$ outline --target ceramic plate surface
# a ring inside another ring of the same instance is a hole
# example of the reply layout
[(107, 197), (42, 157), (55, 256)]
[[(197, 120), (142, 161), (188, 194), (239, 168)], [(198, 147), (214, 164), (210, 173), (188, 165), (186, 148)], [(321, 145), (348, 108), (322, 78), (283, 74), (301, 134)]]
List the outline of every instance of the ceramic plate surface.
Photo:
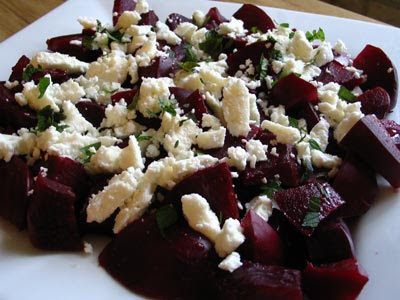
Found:
[[(0, 300), (79, 299), (107, 300), (112, 299), (143, 299), (134, 295), (111, 278), (97, 263), (97, 256), (108, 240), (90, 236), (85, 239), (94, 246), (94, 255), (87, 255), (46, 252), (36, 250), (29, 243), (26, 232), (18, 232), (9, 224), (0, 219)], [(376, 202), (370, 211), (360, 219), (353, 229), (357, 257), (369, 275), (370, 279), (359, 298), (363, 300), (374, 300), (379, 299), (392, 300), (399, 299), (400, 289), (398, 278), (400, 267), (400, 194), (393, 191), (382, 179), (383, 188)], [(45, 39), (56, 36), (80, 32), (81, 28), (76, 19), (80, 16), (92, 16), (106, 23), (111, 23), (112, 0), (88, 0), (84, 1), (70, 0), (13, 36), (0, 44), (0, 55), (1, 59), (0, 80), (8, 79), (11, 68), (22, 54), (32, 57), (37, 51), (46, 49)], [(343, 40), (353, 56), (357, 55), (367, 43), (383, 48), (400, 71), (400, 30), (393, 27), (351, 20), (270, 8), (265, 8), (269, 15), (279, 23), (288, 22), (290, 26), (304, 30), (323, 28), (328, 41), (334, 44), (337, 39)], [(176, 12), (189, 16), (196, 8), (205, 12), (212, 6), (217, 6), (226, 17), (230, 17), (241, 5), (207, 1), (149, 0), (150, 6), (158, 15), (164, 21), (169, 13)], [(389, 117), (400, 122), (400, 105)]]

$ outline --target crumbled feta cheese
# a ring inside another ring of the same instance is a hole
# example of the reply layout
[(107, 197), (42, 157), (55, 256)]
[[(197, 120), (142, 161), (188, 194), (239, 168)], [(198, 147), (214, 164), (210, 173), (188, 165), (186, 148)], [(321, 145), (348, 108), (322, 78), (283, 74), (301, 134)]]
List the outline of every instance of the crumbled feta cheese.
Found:
[(95, 127), (82, 116), (79, 111), (73, 103), (69, 101), (64, 101), (62, 105), (63, 111), (64, 116), (65, 114), (65, 119), (61, 122), (62, 126), (64, 124), (69, 126), (65, 129), (71, 132), (77, 131), (75, 132), (83, 133), (88, 132), (92, 135), (95, 136), (99, 135), (99, 134)]
[(138, 101), (137, 105), (137, 109), (146, 117), (151, 117), (148, 112), (150, 111), (154, 113), (159, 113), (161, 110), (160, 106), (159, 99), (168, 99), (170, 95), (169, 87), (175, 86), (172, 79), (167, 77), (162, 77), (160, 78), (142, 78), (142, 83), (140, 87), (140, 92)]
[(247, 158), (250, 162), (250, 167), (254, 168), (257, 161), (264, 161), (268, 159), (265, 153), (267, 150), (268, 146), (261, 143), (261, 141), (252, 139), (246, 142), (246, 150), (248, 154), (248, 158)]
[(36, 68), (41, 67), (45, 69), (50, 68), (56, 68), (64, 70), (68, 72), (69, 74), (74, 73), (83, 73), (88, 70), (89, 64), (81, 61), (74, 57), (56, 52), (55, 53), (51, 52), (39, 52), (32, 57), (30, 64)]
[(109, 104), (106, 108), (105, 113), (105, 117), (102, 122), (100, 126), (103, 128), (107, 128), (114, 127), (124, 126), (128, 121), (136, 118), (136, 115), (134, 110), (129, 110), (126, 103), (124, 99), (123, 99), (114, 105)]
[(195, 24), (200, 27), (203, 26), (206, 18), (205, 14), (201, 11), (199, 10), (195, 10), (193, 13), (193, 19)]
[(218, 128), (220, 129), (212, 129), (206, 132), (202, 132), (197, 135), (196, 141), (197, 145), (202, 149), (208, 150), (209, 149), (220, 148), (224, 145), (226, 132), (226, 128), (222, 127)]
[(363, 113), (359, 112), (356, 111), (349, 114), (338, 124), (334, 132), (334, 136), (337, 141), (340, 142), (349, 131), (364, 115)]
[(122, 83), (126, 80), (128, 72), (128, 61), (126, 58), (124, 53), (120, 51), (112, 51), (111, 53), (105, 56), (99, 57), (98, 60), (90, 64), (87, 72), (85, 76), (88, 78), (94, 77), (96, 76), (100, 80), (109, 82), (113, 82)]
[(229, 166), (234, 167), (241, 171), (245, 169), (247, 161), (247, 160), (249, 156), (245, 149), (244, 149), (240, 147), (229, 147), (227, 153), (228, 153), (228, 157), (227, 162)]
[(156, 24), (156, 35), (158, 40), (165, 40), (168, 44), (173, 45), (177, 45), (181, 43), (181, 39), (172, 31), (169, 28), (166, 24), (159, 21)]
[[(156, 34), (152, 32), (150, 32), (148, 38), (143, 38), (143, 42), (140, 46), (142, 47), (136, 51), (136, 55), (135, 56), (137, 64), (141, 67), (145, 67), (150, 65), (151, 62), (155, 57), (160, 56), (161, 52), (157, 50), (157, 45)], [(132, 42), (133, 44), (135, 39), (133, 39)]]
[(215, 236), (215, 247), (217, 254), (221, 257), (225, 257), (234, 251), (245, 241), (245, 237), (243, 234), (243, 229), (240, 225), (239, 220), (230, 218), (225, 221), (221, 231)]
[(202, 117), (202, 127), (204, 128), (209, 127), (212, 129), (219, 129), (221, 126), (220, 120), (214, 116), (209, 114), (203, 114)]
[(227, 256), (224, 260), (219, 263), (218, 267), (221, 269), (232, 273), (234, 271), (238, 268), (242, 266), (243, 264), (241, 261), (240, 254), (236, 252), (233, 252)]
[(252, 210), (259, 216), (264, 220), (267, 222), (270, 216), (272, 215), (273, 207), (272, 201), (268, 196), (264, 195), (261, 195), (254, 197), (251, 201), (245, 204), (247, 211), (251, 209)]
[(336, 43), (334, 47), (333, 46), (334, 51), (338, 54), (341, 54), (346, 53), (347, 49), (347, 48), (342, 40), (338, 39)]
[(277, 106), (279, 107), (270, 107), (270, 112), (271, 110), (270, 117), (272, 122), (277, 123), (284, 126), (289, 126), (289, 119), (287, 115), (286, 117), (285, 111), (285, 107), (282, 105)]
[(0, 133), (0, 159), (2, 159), (6, 161), (6, 162), (10, 161), (13, 155), (16, 154), (16, 149), (21, 139), (19, 136), (11, 135), (4, 134)]
[(183, 22), (178, 25), (174, 31), (177, 35), (185, 39), (186, 41), (191, 42), (193, 34), (198, 28), (197, 26), (191, 23), (187, 22)]
[(135, 12), (136, 10), (139, 14), (148, 13), (149, 11), (149, 5), (147, 1), (145, 0), (137, 0), (137, 5), (136, 3)]
[(330, 169), (337, 168), (341, 165), (342, 161), (340, 157), (319, 151), (319, 150), (312, 149), (311, 152), (311, 160), (313, 165), (318, 168), (325, 168)]
[(312, 45), (308, 40), (306, 37), (304, 32), (300, 30), (296, 30), (296, 31), (291, 41), (289, 48), (289, 52), (295, 54), (296, 58), (301, 60), (305, 62), (307, 62), (311, 60), (313, 56), (313, 49)]
[(289, 144), (292, 145), (299, 141), (301, 138), (300, 132), (297, 128), (284, 126), (267, 120), (264, 120), (261, 125), (262, 129), (265, 129), (269, 131), (275, 135), (276, 137), (277, 142), (285, 144)]
[(327, 147), (329, 140), (328, 142), (329, 136), (329, 130), (330, 126), (328, 122), (323, 118), (321, 118), (319, 122), (311, 129), (310, 133), (310, 137), (316, 141), (320, 147), (322, 151), (325, 151)]
[(217, 236), (221, 230), (219, 221), (217, 215), (211, 209), (207, 200), (198, 194), (190, 194), (182, 196), (181, 200), (183, 213), (191, 228), (200, 233), (204, 235), (209, 239), (214, 242)]
[(125, 11), (119, 16), (117, 24), (114, 26), (119, 29), (121, 29), (119, 28), (126, 29), (128, 28), (132, 25), (137, 25), (140, 20), (141, 20), (140, 13), (136, 11), (127, 11), (129, 10)]
[(78, 21), (82, 26), (85, 30), (86, 29), (96, 30), (98, 24), (96, 19), (92, 17), (80, 17), (82, 16), (78, 17)]
[(315, 65), (319, 67), (320, 67), (330, 62), (334, 59), (334, 56), (332, 50), (331, 44), (328, 42), (322, 42), (317, 49), (313, 50), (316, 52), (314, 59), (315, 59)]
[(244, 27), (243, 28), (244, 22), (231, 16), (231, 20), (228, 22), (224, 22), (220, 24), (218, 29), (218, 33), (222, 35), (227, 35), (232, 38), (236, 38), (236, 37), (245, 35), (247, 31)]
[(12, 82), (11, 83), (8, 79), (4, 84), (4, 86), (8, 89), (12, 89), (18, 86), (19, 84), (19, 82), (20, 81), (16, 80)]

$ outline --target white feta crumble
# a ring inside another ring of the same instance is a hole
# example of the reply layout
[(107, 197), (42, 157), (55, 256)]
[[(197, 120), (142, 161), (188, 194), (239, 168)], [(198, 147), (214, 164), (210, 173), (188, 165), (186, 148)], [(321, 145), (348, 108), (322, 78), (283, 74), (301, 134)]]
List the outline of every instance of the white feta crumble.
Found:
[(4, 86), (8, 89), (12, 89), (18, 86), (19, 85), (19, 81), (17, 80), (10, 82), (8, 79), (4, 84)]
[(330, 43), (328, 42), (322, 42), (318, 47), (318, 48), (314, 50), (316, 54), (315, 55), (314, 60), (315, 58), (315, 65), (319, 67), (320, 67), (330, 62), (334, 59), (334, 56), (332, 51), (332, 47)]
[(208, 131), (199, 133), (197, 136), (196, 141), (197, 145), (202, 149), (208, 150), (209, 149), (220, 148), (224, 145), (226, 132), (226, 128), (221, 126), (219, 129), (212, 129)]
[(140, 13), (136, 11), (124, 11), (119, 17), (116, 25), (114, 26), (118, 29), (126, 29), (130, 27), (132, 25), (137, 25), (140, 20), (141, 20)]
[(161, 110), (160, 106), (159, 99), (168, 99), (170, 95), (169, 87), (174, 86), (173, 79), (166, 77), (159, 78), (142, 78), (142, 83), (140, 87), (139, 97), (137, 105), (137, 109), (146, 117), (151, 117), (148, 112), (150, 111), (154, 113), (159, 113)]
[(254, 197), (251, 201), (245, 204), (247, 211), (252, 210), (265, 221), (267, 222), (269, 218), (272, 214), (273, 208), (272, 201), (268, 196), (264, 195), (261, 195)]
[(123, 83), (126, 79), (128, 72), (128, 61), (125, 54), (120, 51), (112, 51), (111, 53), (105, 56), (99, 57), (98, 60), (90, 64), (85, 76), (87, 78), (96, 77), (100, 80), (108, 82), (112, 82)]
[(147, 1), (145, 0), (137, 0), (137, 5), (136, 3), (135, 12), (136, 10), (139, 14), (148, 13), (149, 11), (149, 5)]
[(177, 35), (183, 38), (190, 43), (192, 39), (192, 37), (194, 33), (198, 28), (197, 26), (191, 23), (187, 22), (183, 22), (178, 25), (174, 31)]
[(339, 157), (326, 153), (322, 152), (318, 150), (312, 149), (311, 152), (311, 160), (313, 165), (318, 168), (325, 168), (329, 169), (338, 168), (342, 163), (342, 159)]
[(346, 53), (347, 49), (347, 48), (343, 41), (339, 39), (335, 44), (333, 48), (333, 49), (337, 54), (341, 54)]
[(216, 117), (210, 114), (203, 114), (202, 116), (202, 120), (201, 124), (203, 128), (209, 127), (212, 129), (219, 129), (221, 126), (220, 120)]
[(228, 153), (228, 157), (227, 162), (230, 167), (234, 167), (241, 171), (245, 169), (249, 155), (246, 151), (246, 150), (240, 147), (229, 147), (227, 153)]
[(84, 28), (82, 29), (87, 29), (96, 30), (98, 25), (96, 19), (92, 17), (84, 17), (80, 16), (79, 18), (78, 16), (78, 21), (81, 25)]
[(165, 40), (168, 44), (173, 45), (177, 45), (181, 43), (181, 40), (177, 34), (170, 30), (168, 26), (164, 23), (159, 21), (157, 21), (156, 26), (156, 35), (158, 40)]
[(239, 220), (230, 218), (225, 220), (225, 221), (221, 231), (216, 234), (215, 239), (215, 247), (217, 254), (221, 257), (225, 257), (234, 251), (245, 241), (245, 237), (243, 234), (243, 229), (240, 224)]
[(39, 66), (43, 68), (56, 68), (67, 71), (69, 74), (76, 73), (84, 73), (88, 70), (89, 64), (81, 61), (74, 57), (66, 54), (62, 54), (57, 52), (53, 53), (54, 52), (39, 52), (32, 57), (30, 64), (34, 66), (35, 68), (39, 68)]
[(248, 156), (247, 160), (250, 162), (250, 166), (251, 168), (255, 168), (255, 164), (259, 161), (263, 161), (267, 160), (266, 152), (268, 148), (268, 146), (261, 143), (261, 141), (252, 139), (246, 142), (246, 149)]
[(289, 52), (293, 53), (296, 57), (297, 59), (301, 59), (302, 61), (307, 62), (311, 60), (313, 56), (313, 49), (312, 45), (308, 40), (306, 37), (304, 32), (300, 30), (296, 30), (296, 31), (291, 41), (289, 48)]
[(241, 262), (241, 258), (239, 253), (235, 252), (233, 252), (230, 254), (221, 261), (218, 266), (221, 269), (227, 271), (231, 273), (244, 264)]
[(329, 130), (330, 126), (328, 122), (323, 118), (321, 118), (319, 122), (311, 129), (310, 134), (310, 138), (314, 139), (318, 144), (323, 152), (324, 151), (325, 151), (328, 145), (329, 141), (328, 142), (329, 136)]
[(63, 111), (65, 118), (61, 123), (61, 125), (66, 125), (68, 126), (65, 130), (72, 132), (75, 131), (81, 133), (87, 132), (94, 136), (98, 136), (99, 134), (95, 127), (82, 116), (79, 111), (73, 103), (69, 101), (64, 101), (62, 105)]
[(350, 130), (364, 115), (363, 113), (355, 111), (347, 115), (337, 126), (334, 132), (334, 137), (339, 143)]
[(299, 141), (301, 138), (300, 132), (297, 128), (285, 126), (266, 120), (264, 120), (261, 125), (262, 129), (266, 129), (275, 135), (276, 137), (277, 142), (285, 144), (289, 144), (292, 145)]
[(236, 38), (236, 37), (245, 35), (247, 31), (244, 27), (243, 28), (244, 22), (231, 16), (231, 20), (228, 22), (224, 22), (220, 24), (218, 29), (218, 33), (222, 35), (226, 35), (232, 38)]
[(205, 14), (201, 11), (199, 10), (195, 10), (193, 13), (193, 19), (195, 24), (200, 27), (203, 26), (204, 23), (206, 18)]

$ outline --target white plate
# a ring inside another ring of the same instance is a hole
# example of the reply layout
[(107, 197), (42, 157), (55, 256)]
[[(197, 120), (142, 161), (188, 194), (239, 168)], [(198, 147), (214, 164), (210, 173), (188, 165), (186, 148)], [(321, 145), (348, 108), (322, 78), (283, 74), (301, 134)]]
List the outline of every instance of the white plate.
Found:
[[(135, 296), (110, 277), (97, 265), (97, 255), (106, 243), (106, 239), (91, 237), (85, 237), (94, 247), (95, 251), (94, 255), (86, 255), (44, 252), (32, 248), (25, 232), (18, 232), (6, 222), (0, 220), (0, 300), (41, 299), (94, 299), (99, 300), (120, 299), (143, 299)], [(367, 271), (370, 278), (359, 299), (366, 300), (384, 299), (389, 300), (399, 299), (400, 286), (397, 282), (400, 268), (400, 229), (398, 223), (400, 216), (400, 196), (387, 186), (382, 191), (373, 207), (359, 222), (353, 231), (358, 259)], [(0, 56), (2, 60), (2, 67), (0, 71), (0, 80), (8, 79), (11, 68), (23, 53), (30, 57), (37, 51), (46, 49), (45, 39), (55, 36), (79, 32), (81, 28), (76, 21), (78, 16), (92, 16), (104, 22), (111, 22), (112, 0), (88, 0), (84, 1), (70, 0), (34, 23), (0, 44)], [(323, 28), (329, 41), (333, 43), (340, 37), (348, 47), (350, 53), (354, 56), (368, 43), (381, 47), (389, 56), (400, 72), (400, 30), (392, 27), (351, 20), (270, 8), (265, 8), (269, 15), (279, 23), (289, 22), (290, 26), (305, 30)], [(148, 0), (152, 8), (163, 21), (169, 13), (176, 12), (190, 16), (193, 10), (198, 9), (206, 12), (211, 6), (218, 6), (223, 14), (228, 18), (240, 5), (214, 2), (168, 0), (168, 6), (165, 0)], [(399, 106), (390, 118), (399, 121), (400, 111)]]

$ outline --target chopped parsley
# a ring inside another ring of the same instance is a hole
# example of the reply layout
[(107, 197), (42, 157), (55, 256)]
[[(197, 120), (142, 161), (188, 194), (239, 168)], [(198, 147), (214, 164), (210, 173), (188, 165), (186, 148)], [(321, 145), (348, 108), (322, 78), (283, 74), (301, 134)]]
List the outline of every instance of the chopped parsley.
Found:
[(134, 110), (136, 109), (140, 94), (139, 95), (139, 91), (137, 91), (133, 98), (132, 102), (128, 105), (127, 109), (130, 110)]
[(263, 81), (267, 75), (268, 67), (268, 60), (263, 56), (265, 55), (261, 54), (260, 61), (259, 65), (257, 65), (256, 70), (256, 78), (257, 78), (261, 81)]
[(318, 142), (313, 139), (309, 139), (309, 141), (308, 142), (311, 148), (312, 149), (322, 151), (322, 149), (321, 149), (319, 144), (318, 143)]
[(145, 110), (148, 115), (152, 118), (158, 118), (159, 116), (154, 112), (147, 108), (145, 109), (147, 110)]
[(176, 223), (178, 219), (178, 215), (175, 209), (172, 205), (166, 205), (161, 207), (156, 211), (155, 215), (157, 224), (162, 236), (165, 237), (165, 230)]
[(321, 200), (320, 198), (316, 196), (312, 196), (309, 201), (309, 205), (308, 210), (303, 220), (302, 226), (305, 227), (310, 227), (314, 228), (318, 226), (320, 219)]
[(80, 150), (84, 157), (82, 159), (82, 163), (87, 164), (85, 163), (89, 163), (91, 158), (95, 153), (96, 152), (92, 150), (94, 149), (97, 151), (100, 147), (101, 146), (101, 142), (96, 142), (98, 143), (91, 144), (87, 146), (81, 148)]
[(289, 28), (289, 23), (282, 23), (278, 26), (285, 28)]
[(355, 102), (357, 98), (355, 95), (344, 86), (340, 86), (339, 93), (338, 91), (338, 96), (342, 99), (348, 102)]
[(258, 27), (254, 26), (253, 27), (252, 26), (250, 30), (251, 32), (252, 33), (258, 33), (262, 34), (263, 33)]
[(163, 99), (159, 98), (160, 107), (162, 111), (170, 113), (172, 116), (176, 116), (177, 113), (176, 112), (175, 107), (177, 103), (178, 102), (174, 99)]
[(137, 137), (136, 135), (136, 140), (139, 142), (143, 141), (147, 141), (151, 139), (152, 137), (153, 136), (139, 135)]
[(291, 33), (290, 31), (289, 38), (290, 39), (292, 39), (294, 37), (295, 33), (293, 30)]
[(294, 118), (289, 116), (288, 118), (289, 120), (289, 126), (293, 127), (298, 129), (299, 127), (299, 122), (298, 120)]
[(22, 74), (22, 80), (26, 82), (27, 81), (28, 81), (32, 78), (33, 74), (38, 72), (42, 72), (44, 70), (40, 67), (42, 66), (38, 66), (38, 68), (35, 68), (33, 65), (29, 64), (24, 70)]
[(301, 182), (303, 183), (309, 179), (313, 174), (313, 172), (314, 170), (311, 162), (310, 159), (303, 159), (303, 164), (305, 168), (305, 170), (301, 178)]
[(180, 68), (187, 72), (188, 72), (192, 73), (194, 68), (197, 66), (199, 61), (196, 55), (192, 49), (190, 45), (186, 45), (188, 46), (185, 46), (185, 61), (183, 62), (179, 62), (178, 65)]
[(205, 41), (201, 43), (199, 43), (199, 49), (210, 55), (214, 59), (218, 58), (219, 55), (226, 50), (232, 47), (234, 42), (233, 39), (225, 39), (220, 35), (218, 34), (216, 30), (209, 30), (205, 35)]
[(177, 148), (179, 145), (179, 140), (176, 140), (175, 145), (174, 143), (174, 148)]
[(329, 195), (327, 191), (323, 185), (320, 183), (318, 182), (316, 183), (318, 188), (320, 192), (325, 198), (329, 198)]
[(263, 190), (263, 194), (269, 196), (267, 197), (272, 198), (277, 191), (282, 190), (281, 186), (279, 185), (281, 184), (280, 181), (271, 179), (269, 180), (268, 180), (266, 184), (262, 185), (261, 188)]
[[(104, 27), (100, 21), (98, 19), (97, 21), (97, 28), (98, 32), (106, 34), (108, 38), (108, 42), (111, 43), (112, 41), (120, 43), (121, 42), (124, 35), (124, 34), (119, 31), (120, 30), (111, 31)], [(88, 49), (90, 49), (89, 47)], [(93, 45), (92, 46), (93, 48)]]
[(283, 58), (282, 52), (280, 50), (272, 49), (270, 52), (270, 59), (275, 60), (279, 60), (280, 62)]
[(307, 31), (305, 35), (307, 39), (311, 42), (315, 40), (325, 41), (325, 34), (324, 32), (320, 27), (317, 32), (317, 30), (313, 30), (312, 32)]
[(65, 119), (65, 115), (62, 114), (62, 112), (55, 112), (49, 104), (42, 109), (37, 112), (37, 117), (38, 121), (37, 126), (37, 131), (42, 132), (49, 128), (50, 126), (54, 126), (55, 127), (57, 131), (62, 132), (66, 127), (67, 129), (68, 125), (59, 125), (59, 122)]
[(42, 77), (39, 82), (38, 84), (39, 94), (38, 99), (39, 97), (39, 99), (43, 97), (47, 89), (50, 84), (50, 78), (48, 77)]
[(204, 152), (200, 151), (202, 150), (196, 149), (194, 151), (195, 156), (205, 155), (204, 154)]

